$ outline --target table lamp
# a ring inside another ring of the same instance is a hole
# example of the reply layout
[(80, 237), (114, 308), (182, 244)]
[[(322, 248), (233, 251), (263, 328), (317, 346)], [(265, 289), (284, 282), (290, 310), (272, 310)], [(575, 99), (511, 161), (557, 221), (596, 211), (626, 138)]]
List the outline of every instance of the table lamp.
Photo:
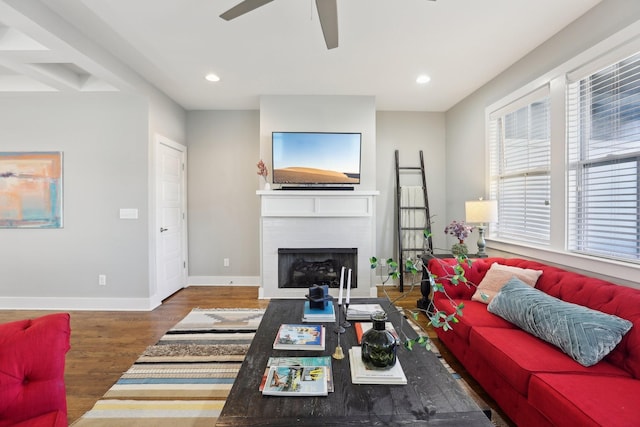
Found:
[(478, 226), (479, 238), (477, 243), (478, 249), (477, 256), (483, 258), (488, 256), (485, 251), (486, 243), (484, 236), (486, 224), (497, 222), (498, 217), (497, 200), (481, 200), (469, 201), (465, 201), (465, 206), (466, 222), (481, 224)]

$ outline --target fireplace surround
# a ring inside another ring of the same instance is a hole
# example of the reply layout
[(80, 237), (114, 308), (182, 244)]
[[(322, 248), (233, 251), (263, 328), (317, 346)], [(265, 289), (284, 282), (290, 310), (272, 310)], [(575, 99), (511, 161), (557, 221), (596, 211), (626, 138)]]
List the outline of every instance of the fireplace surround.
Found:
[[(355, 263), (353, 267), (351, 296), (356, 297), (375, 297), (377, 293), (370, 270), (369, 257), (376, 253), (375, 242), (375, 197), (378, 191), (319, 191), (311, 190), (297, 191), (261, 190), (256, 192), (261, 200), (260, 238), (261, 256), (261, 277), (260, 298), (304, 298), (309, 286), (297, 288), (293, 287), (281, 287), (279, 271), (278, 249), (304, 249), (311, 248), (356, 249)], [(337, 287), (330, 287), (330, 295), (338, 296)], [(353, 287), (354, 277), (357, 277), (357, 287)], [(315, 259), (311, 262), (322, 262), (324, 259)]]

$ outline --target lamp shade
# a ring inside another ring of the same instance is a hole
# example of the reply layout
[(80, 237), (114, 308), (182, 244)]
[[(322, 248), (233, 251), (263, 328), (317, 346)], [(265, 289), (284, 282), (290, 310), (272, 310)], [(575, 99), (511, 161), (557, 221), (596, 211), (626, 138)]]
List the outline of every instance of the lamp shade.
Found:
[(466, 201), (465, 205), (466, 223), (477, 223), (481, 224), (498, 222), (498, 209), (496, 200), (476, 200), (474, 201)]

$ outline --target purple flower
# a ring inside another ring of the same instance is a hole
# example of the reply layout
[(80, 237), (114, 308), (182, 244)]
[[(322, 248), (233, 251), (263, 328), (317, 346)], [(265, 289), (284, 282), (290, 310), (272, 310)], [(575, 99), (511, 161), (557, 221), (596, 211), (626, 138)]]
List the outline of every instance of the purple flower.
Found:
[(459, 221), (453, 220), (444, 230), (445, 234), (449, 234), (454, 236), (462, 243), (465, 239), (469, 237), (470, 233), (473, 231), (474, 227), (465, 224), (464, 221)]

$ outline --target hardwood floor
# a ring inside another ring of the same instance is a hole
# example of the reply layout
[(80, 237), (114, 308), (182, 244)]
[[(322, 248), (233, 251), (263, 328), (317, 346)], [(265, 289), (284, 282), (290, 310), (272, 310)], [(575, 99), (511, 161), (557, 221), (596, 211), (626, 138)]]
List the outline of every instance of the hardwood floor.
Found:
[[(195, 307), (208, 308), (266, 308), (268, 300), (258, 300), (258, 287), (196, 287), (183, 289), (167, 299), (161, 306), (149, 312), (89, 311), (71, 311), (71, 350), (67, 353), (65, 378), (67, 394), (69, 424), (73, 422), (90, 409), (94, 404), (134, 362), (147, 347), (156, 343), (164, 333), (178, 322)], [(21, 319), (37, 317), (52, 312), (48, 311), (14, 310), (0, 310), (0, 323)], [(417, 288), (395, 304), (409, 308), (415, 308), (417, 299), (422, 296)], [(451, 366), (459, 372), (464, 370), (444, 349), (440, 349)], [(435, 338), (435, 332), (427, 327), (428, 319), (421, 314), (420, 322), (431, 338)], [(476, 391), (491, 404), (491, 400), (470, 377), (468, 381)], [(399, 292), (393, 287), (386, 287), (391, 300), (399, 296)]]
[[(266, 308), (268, 300), (258, 300), (258, 287), (188, 287), (178, 292), (166, 300), (161, 306), (150, 312), (78, 311), (71, 311), (71, 350), (67, 353), (65, 379), (67, 392), (68, 414), (70, 424), (91, 408), (95, 403), (135, 361), (147, 347), (156, 343), (164, 333), (178, 322), (195, 307), (210, 308)], [(42, 311), (4, 310), (0, 312), (0, 323), (21, 319), (37, 317), (52, 312)]]

